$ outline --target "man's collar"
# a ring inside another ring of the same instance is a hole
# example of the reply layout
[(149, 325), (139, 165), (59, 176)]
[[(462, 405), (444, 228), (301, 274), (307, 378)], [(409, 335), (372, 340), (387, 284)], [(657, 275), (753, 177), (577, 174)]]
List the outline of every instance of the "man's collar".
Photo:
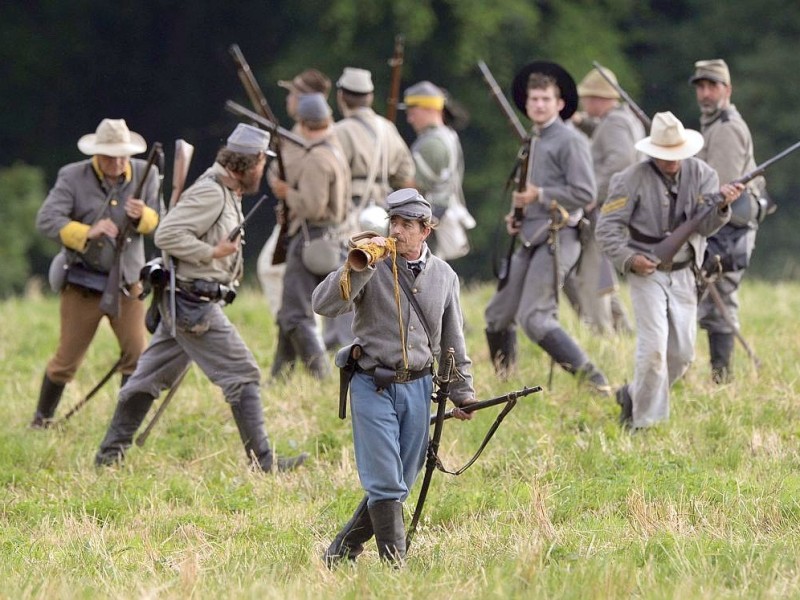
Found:
[[(95, 174), (99, 181), (102, 182), (107, 179), (111, 180), (104, 174), (99, 165), (98, 157), (94, 155), (91, 160), (92, 167)], [(122, 176), (124, 183), (129, 183), (132, 178), (132, 166), (130, 160), (129, 160), (125, 168), (125, 170)]]
[(533, 128), (533, 132), (537, 135), (541, 135), (544, 130), (548, 128), (561, 117), (557, 114), (544, 124), (540, 126), (534, 124)]

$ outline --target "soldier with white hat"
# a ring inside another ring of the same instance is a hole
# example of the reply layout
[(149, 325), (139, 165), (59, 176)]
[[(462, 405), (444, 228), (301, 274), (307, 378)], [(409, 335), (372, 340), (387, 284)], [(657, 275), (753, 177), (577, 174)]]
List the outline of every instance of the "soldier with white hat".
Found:
[[(125, 243), (119, 258), (122, 282), (127, 293), (121, 294), (119, 314), (108, 318), (121, 349), (120, 371), (124, 382), (134, 370), (138, 359), (147, 344), (144, 321), (145, 309), (143, 302), (137, 298), (140, 292), (139, 273), (145, 262), (143, 236), (152, 234), (158, 223), (158, 175), (154, 167), (148, 175), (145, 171), (146, 161), (130, 157), (145, 152), (147, 146), (143, 137), (129, 129), (124, 119), (103, 119), (94, 133), (83, 135), (78, 142), (79, 150), (91, 158), (65, 166), (59, 172), (57, 180), (37, 215), (37, 229), (48, 237), (60, 241), (63, 248), (54, 261), (52, 285), (60, 295), (62, 322), (58, 349), (47, 365), (35, 414), (31, 426), (35, 428), (47, 428), (60, 401), (66, 384), (71, 381), (80, 365), (104, 315), (100, 308), (100, 300), (107, 283), (117, 243)], [(133, 198), (132, 194), (145, 176), (147, 180), (140, 198)], [(123, 241), (117, 239), (125, 229), (130, 235)]]
[[(727, 184), (720, 187), (717, 173), (704, 162), (694, 157), (704, 145), (700, 132), (686, 129), (670, 111), (655, 114), (650, 135), (636, 143), (636, 149), (651, 158), (635, 164), (612, 177), (607, 198), (602, 207), (596, 230), (597, 241), (619, 271), (627, 275), (636, 322), (637, 340), (633, 381), (617, 390), (616, 397), (621, 408), (620, 421), (624, 427), (641, 428), (669, 419), (669, 387), (686, 372), (693, 358), (697, 327), (697, 302), (695, 272), (702, 262), (707, 237), (730, 220), (730, 205), (740, 194), (744, 186)], [(719, 207), (711, 210), (700, 223), (697, 230), (677, 252), (669, 264), (661, 263), (652, 250), (653, 245), (663, 240), (680, 224), (693, 216), (702, 206), (702, 195), (721, 193), (723, 198)]]
[[(358, 230), (373, 230), (379, 232), (388, 231), (388, 217), (385, 212), (385, 199), (392, 190), (410, 186), (413, 182), (415, 167), (410, 151), (393, 123), (373, 110), (374, 90), (371, 72), (362, 68), (345, 67), (337, 83), (337, 104), (343, 118), (335, 124), (334, 129), (346, 156), (351, 170), (352, 218), (353, 227)], [(360, 217), (368, 217), (367, 221)]]

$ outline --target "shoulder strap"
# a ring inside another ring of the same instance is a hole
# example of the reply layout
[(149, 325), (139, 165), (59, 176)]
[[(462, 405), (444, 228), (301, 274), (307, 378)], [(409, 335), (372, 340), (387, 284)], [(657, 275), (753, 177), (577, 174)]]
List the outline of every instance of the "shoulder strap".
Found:
[[(425, 316), (416, 298), (409, 288), (408, 283), (403, 276), (397, 278), (399, 285), (406, 296), (412, 308), (416, 313), (422, 325), (428, 339), (429, 346), (433, 360), (436, 361), (436, 357), (433, 349), (433, 345), (431, 333), (431, 329)], [(383, 261), (386, 265), (388, 269), (392, 269), (391, 264), (387, 261)]]

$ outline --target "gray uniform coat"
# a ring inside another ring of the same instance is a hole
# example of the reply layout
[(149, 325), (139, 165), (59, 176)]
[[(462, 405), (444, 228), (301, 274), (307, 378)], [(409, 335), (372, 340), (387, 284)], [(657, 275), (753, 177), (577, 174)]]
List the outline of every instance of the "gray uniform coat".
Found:
[[(403, 349), (400, 336), (393, 274), (388, 260), (359, 272), (351, 271), (351, 301), (342, 300), (339, 283), (344, 267), (330, 274), (313, 290), (312, 303), (314, 312), (331, 318), (354, 310), (353, 331), (355, 342), (363, 347), (364, 357), (358, 361), (361, 367), (368, 370), (380, 365), (393, 369), (403, 369)], [(458, 276), (447, 263), (428, 252), (424, 268), (414, 280), (403, 257), (397, 256), (398, 275), (407, 279), (431, 329), (433, 355), (438, 359), (442, 351), (452, 347), (455, 351), (456, 366), (466, 378), (450, 385), (450, 397), (457, 406), (463, 400), (474, 397), (471, 373), (471, 361), (467, 355), (463, 330), (463, 318), (460, 305)], [(399, 294), (409, 370), (423, 370), (434, 362), (427, 336), (419, 318), (402, 291), (398, 290)]]
[[(56, 182), (38, 212), (36, 226), (41, 233), (51, 239), (59, 241), (67, 248), (79, 255), (85, 250), (86, 244), (85, 234), (91, 225), (102, 218), (110, 218), (119, 225), (125, 222), (124, 203), (133, 193), (144, 175), (145, 160), (131, 158), (131, 174), (115, 186), (110, 186), (93, 165), (93, 158), (66, 165), (60, 169)], [(130, 284), (139, 281), (139, 273), (145, 262), (143, 235), (153, 232), (158, 222), (158, 174), (156, 168), (151, 168), (151, 173), (143, 189), (142, 198), (146, 205), (146, 212), (127, 240), (121, 256), (122, 282)], [(82, 224), (87, 227), (76, 228), (75, 224)], [(106, 203), (107, 196), (111, 196), (110, 201)]]

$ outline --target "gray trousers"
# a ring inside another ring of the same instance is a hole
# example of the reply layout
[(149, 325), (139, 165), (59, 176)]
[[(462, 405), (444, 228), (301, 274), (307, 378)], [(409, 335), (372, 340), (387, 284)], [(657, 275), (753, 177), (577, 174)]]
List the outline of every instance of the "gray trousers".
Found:
[(645, 427), (669, 418), (669, 389), (674, 382), (683, 376), (694, 358), (694, 352), (697, 330), (697, 304), (694, 274), (689, 267), (672, 273), (659, 271), (648, 276), (630, 275), (628, 279), (637, 330), (634, 378), (629, 390), (633, 403), (633, 427)]
[(238, 332), (218, 305), (213, 305), (209, 317), (210, 328), (204, 333), (197, 334), (177, 329), (175, 339), (169, 334), (168, 319), (163, 320), (152, 337), (149, 345), (139, 359), (136, 370), (120, 392), (119, 397), (121, 403), (134, 394), (142, 392), (157, 398), (163, 390), (172, 386), (187, 365), (193, 360), (212, 382), (221, 388), (226, 400), (231, 403), (238, 402), (241, 389), (244, 385), (252, 383), (259, 384), (261, 377), (258, 366), (253, 355)]
[[(554, 286), (554, 258), (547, 243), (531, 248), (522, 247), (514, 253), (510, 262), (508, 282), (502, 290), (497, 291), (490, 301), (485, 311), (486, 329), (492, 332), (504, 331), (513, 327), (516, 322), (532, 340), (538, 343), (550, 332), (560, 328), (558, 317), (558, 298)], [(577, 229), (566, 227), (559, 232), (559, 287), (563, 284), (566, 273), (573, 268), (580, 254), (580, 243)]]

